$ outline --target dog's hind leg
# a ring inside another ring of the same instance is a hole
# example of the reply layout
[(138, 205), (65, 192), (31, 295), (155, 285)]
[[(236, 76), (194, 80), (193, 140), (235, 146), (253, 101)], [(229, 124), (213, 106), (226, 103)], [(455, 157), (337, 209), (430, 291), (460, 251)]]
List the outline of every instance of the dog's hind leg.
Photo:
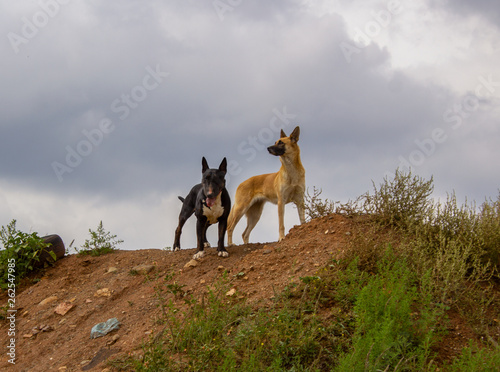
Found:
[(173, 247), (172, 248), (174, 252), (180, 250), (180, 239), (183, 227), (188, 218), (194, 213), (194, 209), (189, 206), (187, 208), (184, 204), (179, 215), (179, 221), (178, 226), (175, 231), (175, 235)]
[(182, 228), (186, 221), (186, 219), (180, 217), (178, 226), (175, 231), (175, 235), (173, 247), (172, 248), (174, 252), (180, 250), (180, 237), (182, 232)]
[(228, 246), (230, 246), (234, 245), (232, 239), (232, 237), (234, 229), (239, 221), (245, 213), (246, 211), (244, 205), (246, 204), (236, 204), (235, 202), (235, 204), (231, 210), (228, 219), (227, 226)]
[(300, 222), (302, 224), (306, 223), (305, 222), (305, 211), (304, 202), (303, 200), (294, 201), (297, 208)]
[(247, 225), (242, 235), (243, 240), (245, 245), (249, 243), (249, 237), (251, 232), (256, 225), (260, 218), (262, 213), (265, 201), (257, 201), (249, 208), (246, 213), (247, 221)]

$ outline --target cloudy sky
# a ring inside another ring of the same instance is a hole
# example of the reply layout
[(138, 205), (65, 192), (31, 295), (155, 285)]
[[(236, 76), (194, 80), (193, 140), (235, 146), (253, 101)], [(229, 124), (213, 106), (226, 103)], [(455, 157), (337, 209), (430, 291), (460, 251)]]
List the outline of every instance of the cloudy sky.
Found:
[[(20, 230), (61, 235), (66, 244), (80, 246), (102, 219), (105, 228), (124, 240), (123, 249), (160, 248), (171, 245), (181, 204), (176, 195), (185, 195), (201, 178), (201, 159), (204, 155), (213, 168), (226, 156), (231, 166), (227, 185), (232, 196), (239, 182), (256, 174), (278, 171), (280, 163), (264, 149), (276, 140), (281, 127), (287, 134), (300, 124), (300, 142), (307, 185), (322, 188), (323, 197), (342, 202), (358, 197), (400, 166), (426, 178), (434, 175), (436, 199), (454, 190), (460, 201), (496, 198), (500, 187), (500, 8), (495, 0), (352, 1), (262, 0), (168, 1), (28, 0), (0, 2), (1, 57), (0, 188), (0, 226), (16, 219)], [(275, 241), (278, 235), (276, 206), (268, 205), (250, 241)], [(182, 247), (195, 247), (194, 217), (184, 228)], [(299, 222), (294, 207), (288, 206), (286, 229)], [(241, 244), (242, 220), (236, 230), (236, 242)], [(215, 243), (215, 227), (209, 238)]]

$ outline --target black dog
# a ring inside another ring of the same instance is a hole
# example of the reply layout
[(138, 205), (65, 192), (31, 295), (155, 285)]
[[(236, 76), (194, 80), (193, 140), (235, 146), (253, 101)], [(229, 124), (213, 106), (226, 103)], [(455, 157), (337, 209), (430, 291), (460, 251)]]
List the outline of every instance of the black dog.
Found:
[(202, 183), (195, 185), (185, 198), (179, 197), (183, 204), (179, 217), (179, 223), (175, 233), (175, 238), (173, 247), (173, 251), (180, 251), (180, 238), (183, 225), (194, 212), (197, 218), (197, 253), (193, 256), (196, 259), (204, 257), (204, 247), (210, 247), (206, 237), (207, 228), (212, 224), (219, 223), (218, 229), (219, 235), (217, 251), (219, 257), (228, 257), (229, 254), (224, 247), (224, 241), (227, 225), (227, 220), (231, 207), (231, 203), (229, 195), (225, 187), (225, 177), (227, 170), (227, 163), (226, 158), (223, 159), (218, 169), (210, 169), (204, 156), (202, 162)]

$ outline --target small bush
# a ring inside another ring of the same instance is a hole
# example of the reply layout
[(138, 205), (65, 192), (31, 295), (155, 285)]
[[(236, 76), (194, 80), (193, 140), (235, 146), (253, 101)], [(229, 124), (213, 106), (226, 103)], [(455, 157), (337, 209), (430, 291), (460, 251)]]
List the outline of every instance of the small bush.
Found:
[(101, 220), (96, 231), (89, 230), (90, 236), (91, 234), (91, 239), (86, 239), (83, 245), (80, 250), (76, 249), (79, 255), (84, 255), (99, 256), (105, 254), (114, 252), (116, 249), (116, 245), (123, 243), (123, 240), (116, 240), (117, 235), (112, 235), (111, 233), (104, 230), (102, 221)]
[(322, 190), (313, 186), (312, 196), (309, 192), (309, 187), (306, 191), (304, 198), (304, 206), (306, 217), (309, 221), (310, 220), (328, 215), (335, 211), (334, 202), (327, 199), (323, 200), (320, 197)]
[[(0, 233), (0, 240), (4, 248), (0, 253), (0, 288), (7, 289), (8, 283), (17, 282), (29, 273), (34, 270), (36, 263), (40, 260), (40, 256), (44, 251), (48, 252), (55, 261), (57, 258), (54, 252), (46, 249), (51, 245), (45, 242), (42, 238), (38, 236), (36, 232), (30, 234), (17, 230), (16, 225), (16, 220), (12, 220), (10, 224), (1, 228)], [(11, 267), (11, 272), (9, 273), (8, 267)]]
[(414, 224), (422, 222), (427, 215), (429, 209), (432, 204), (430, 197), (433, 190), (433, 179), (426, 181), (422, 178), (418, 176), (413, 176), (411, 172), (406, 173), (396, 170), (394, 179), (390, 180), (386, 177), (378, 189), (373, 182), (374, 194), (372, 195), (366, 194), (367, 202), (367, 211), (372, 213), (384, 224), (397, 227), (408, 228)]

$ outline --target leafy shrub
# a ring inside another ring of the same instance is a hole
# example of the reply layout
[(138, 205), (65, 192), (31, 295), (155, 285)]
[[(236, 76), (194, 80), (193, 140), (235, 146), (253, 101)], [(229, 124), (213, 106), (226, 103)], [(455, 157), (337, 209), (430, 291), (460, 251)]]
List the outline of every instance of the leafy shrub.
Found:
[(394, 177), (391, 181), (386, 177), (378, 189), (373, 182), (374, 194), (372, 195), (366, 194), (367, 201), (366, 206), (367, 212), (374, 214), (383, 223), (392, 226), (407, 228), (415, 223), (419, 223), (425, 218), (432, 203), (431, 199), (429, 198), (433, 191), (433, 179), (426, 181), (422, 178), (418, 176), (412, 176), (411, 171), (404, 173), (397, 169)]
[[(16, 225), (16, 220), (12, 220), (10, 224), (1, 228), (0, 233), (0, 240), (4, 248), (0, 253), (0, 287), (6, 290), (9, 280), (9, 274), (7, 269), (9, 263), (15, 262), (15, 278), (16, 282), (34, 270), (36, 264), (40, 259), (41, 254), (46, 251), (50, 254), (54, 261), (57, 259), (54, 252), (46, 249), (51, 245), (45, 242), (42, 238), (38, 236), (36, 232), (30, 234), (17, 230)], [(10, 280), (14, 276), (11, 273)]]
[(104, 230), (102, 221), (101, 220), (96, 231), (89, 230), (90, 236), (91, 234), (91, 239), (86, 239), (83, 245), (80, 250), (76, 249), (79, 255), (84, 255), (99, 256), (104, 254), (111, 253), (116, 249), (116, 245), (123, 243), (123, 240), (116, 240), (117, 235), (112, 235), (111, 233)]
[(413, 257), (419, 257), (415, 263), (422, 268), (432, 267), (435, 274), (442, 284), (443, 294), (458, 291), (463, 280), (467, 279), (475, 282), (487, 280), (493, 275), (498, 275), (498, 262), (495, 262), (500, 251), (500, 227), (500, 219), (490, 204), (484, 204), (480, 213), (478, 213), (475, 205), (459, 205), (454, 194), (450, 194), (445, 203), (437, 202), (429, 209), (425, 221), (415, 228), (415, 236), (410, 244), (414, 246), (411, 248)]

